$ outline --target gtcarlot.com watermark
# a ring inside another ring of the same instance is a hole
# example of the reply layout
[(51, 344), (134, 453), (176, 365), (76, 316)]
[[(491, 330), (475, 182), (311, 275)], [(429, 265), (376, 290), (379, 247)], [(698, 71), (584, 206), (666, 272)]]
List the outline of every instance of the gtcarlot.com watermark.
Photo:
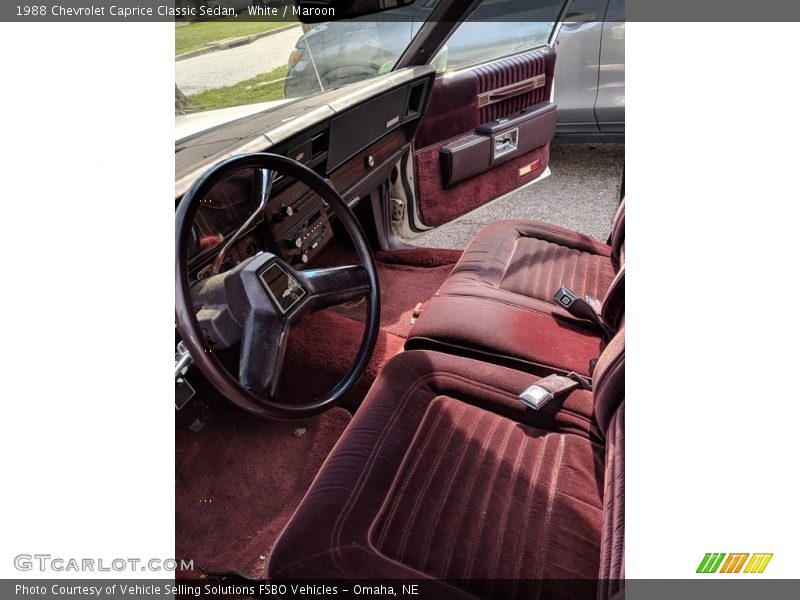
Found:
[(138, 558), (114, 558), (110, 559), (94, 558), (55, 557), (50, 554), (19, 554), (14, 559), (14, 566), (18, 571), (59, 572), (119, 572), (142, 571), (157, 572), (183, 570), (194, 570), (193, 560), (186, 560), (169, 558), (165, 559), (153, 558), (146, 559)]

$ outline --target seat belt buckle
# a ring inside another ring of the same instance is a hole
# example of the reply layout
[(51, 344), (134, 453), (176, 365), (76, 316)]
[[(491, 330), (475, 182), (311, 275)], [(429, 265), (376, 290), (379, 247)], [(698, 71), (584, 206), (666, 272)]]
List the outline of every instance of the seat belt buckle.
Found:
[(599, 301), (589, 296), (581, 298), (574, 292), (565, 286), (561, 286), (557, 292), (553, 295), (553, 301), (560, 306), (567, 310), (569, 314), (576, 318), (589, 321), (593, 323), (600, 328), (607, 341), (611, 339), (615, 333), (604, 321), (600, 313), (602, 306)]
[(565, 286), (561, 286), (555, 293), (553, 297), (554, 301), (565, 309), (569, 309), (579, 298), (572, 290)]
[(591, 382), (576, 373), (572, 372), (565, 376), (553, 374), (543, 378), (523, 391), (518, 397), (525, 404), (534, 410), (539, 410), (550, 401), (557, 397), (565, 396), (578, 388), (586, 390), (591, 390)]
[(553, 393), (541, 386), (534, 384), (522, 392), (519, 397), (522, 402), (534, 410), (538, 410), (555, 397)]

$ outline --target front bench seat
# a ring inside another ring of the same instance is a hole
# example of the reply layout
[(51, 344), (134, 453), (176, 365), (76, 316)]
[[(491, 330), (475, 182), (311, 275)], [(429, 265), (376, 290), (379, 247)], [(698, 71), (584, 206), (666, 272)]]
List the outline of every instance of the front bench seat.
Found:
[(438, 295), (460, 295), (481, 297), (546, 310), (565, 317), (570, 315), (553, 302), (553, 294), (564, 284), (580, 296), (588, 295), (603, 301), (624, 260), (625, 218), (625, 202), (623, 198), (614, 219), (609, 244), (603, 244), (586, 235), (545, 222), (530, 220), (512, 220), (495, 222), (482, 229), (470, 243), (448, 279), (439, 291)]
[(624, 463), (624, 330), (610, 343), (597, 366), (594, 393), (578, 389), (534, 412), (521, 403), (516, 396), (540, 378), (529, 374), (452, 355), (426, 351), (407, 351), (391, 359), (380, 375), (277, 542), (266, 567), (269, 580), (348, 579), (444, 579), (442, 597), (530, 598), (536, 596), (597, 597), (599, 577), (602, 596), (614, 594), (623, 575)]
[(434, 297), (426, 303), (408, 338), (406, 349), (432, 349), (470, 356), (525, 370), (545, 366), (565, 372), (575, 371), (584, 375), (591, 375), (590, 362), (598, 357), (603, 347), (602, 332), (592, 323), (576, 319), (553, 301), (553, 294), (564, 284), (581, 297), (588, 295), (602, 301), (602, 316), (612, 329), (619, 330), (624, 320), (624, 272), (625, 204), (623, 200), (614, 219), (610, 244), (604, 244), (579, 233), (538, 221), (503, 221), (487, 225), (470, 243), (451, 274)]

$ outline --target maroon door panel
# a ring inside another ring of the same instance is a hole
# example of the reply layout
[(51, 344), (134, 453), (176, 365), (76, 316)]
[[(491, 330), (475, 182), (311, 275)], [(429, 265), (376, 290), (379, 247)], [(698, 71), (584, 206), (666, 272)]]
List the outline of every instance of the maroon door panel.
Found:
[[(493, 158), (494, 138), (490, 144), (478, 144), (487, 149), (486, 167), (476, 175), (447, 187), (446, 162), (451, 158), (447, 152), (467, 136), (482, 135), (474, 131), (482, 125), (495, 124), (493, 128), (481, 128), (485, 131), (498, 131), (497, 119), (512, 119), (528, 109), (546, 102), (550, 99), (556, 52), (546, 47), (481, 65), (456, 73), (438, 77), (434, 85), (429, 107), (415, 139), (415, 159), (417, 171), (417, 194), (420, 217), (425, 225), (434, 226), (443, 224), (535, 179), (546, 169), (549, 156), (549, 142), (523, 152), (510, 152), (501, 160)], [(525, 147), (525, 139), (519, 139), (520, 148)], [(545, 132), (544, 140), (553, 136)]]

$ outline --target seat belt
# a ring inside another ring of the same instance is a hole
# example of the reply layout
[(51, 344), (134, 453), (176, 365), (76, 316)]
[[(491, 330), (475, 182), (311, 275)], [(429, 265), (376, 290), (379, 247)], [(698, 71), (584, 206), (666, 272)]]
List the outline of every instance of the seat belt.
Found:
[(541, 379), (535, 384), (528, 388), (519, 395), (521, 401), (534, 410), (539, 410), (547, 403), (555, 398), (562, 397), (577, 389), (591, 390), (591, 383), (585, 378), (573, 372), (565, 376), (557, 375), (553, 374)]
[(604, 321), (600, 313), (602, 307), (600, 302), (596, 299), (589, 296), (581, 298), (574, 292), (566, 286), (561, 286), (557, 292), (553, 295), (554, 302), (566, 310), (574, 317), (592, 322), (601, 328), (605, 342), (610, 341), (615, 334), (614, 330)]

